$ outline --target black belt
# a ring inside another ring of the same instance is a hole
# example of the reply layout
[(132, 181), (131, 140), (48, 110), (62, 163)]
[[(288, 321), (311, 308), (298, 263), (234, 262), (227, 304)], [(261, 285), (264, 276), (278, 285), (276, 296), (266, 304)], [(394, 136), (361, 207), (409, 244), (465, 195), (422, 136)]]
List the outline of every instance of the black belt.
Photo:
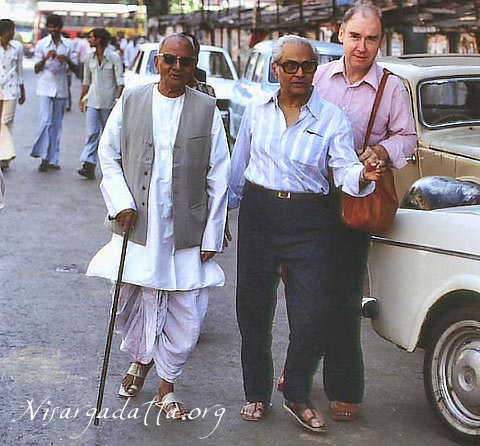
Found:
[(246, 181), (246, 187), (265, 193), (272, 197), (280, 199), (305, 200), (319, 200), (324, 199), (328, 196), (321, 193), (303, 193), (284, 191), (274, 190), (262, 187), (262, 186)]

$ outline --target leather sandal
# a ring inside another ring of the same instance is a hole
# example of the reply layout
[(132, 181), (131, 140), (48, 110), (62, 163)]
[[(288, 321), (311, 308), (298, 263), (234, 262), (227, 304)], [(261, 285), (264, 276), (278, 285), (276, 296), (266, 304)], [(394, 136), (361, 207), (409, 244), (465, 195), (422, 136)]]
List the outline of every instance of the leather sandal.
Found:
[(184, 421), (188, 420), (191, 410), (186, 407), (178, 396), (174, 392), (170, 392), (165, 394), (159, 402), (157, 396), (154, 401), (154, 405), (162, 412), (166, 415), (166, 418), (170, 418), (176, 420), (180, 420)]
[(241, 416), (244, 421), (258, 421), (262, 419), (266, 414), (269, 405), (264, 402), (258, 401), (260, 402), (248, 402), (241, 408), (240, 412)]
[(359, 414), (359, 406), (356, 404), (337, 401), (330, 401), (330, 414), (331, 418), (335, 421), (353, 421), (357, 419)]
[[(140, 391), (143, 386), (146, 377), (149, 371), (153, 364), (153, 360), (148, 364), (142, 364), (138, 362), (132, 362), (129, 368), (125, 374), (133, 376), (133, 380), (128, 386), (124, 388), (123, 381), (119, 389), (118, 394), (120, 397), (125, 398), (135, 397)], [(127, 377), (125, 375), (124, 379)]]
[(326, 432), (326, 425), (321, 414), (310, 402), (306, 403), (296, 403), (285, 401), (283, 405), (284, 409), (303, 427), (308, 430), (317, 433), (322, 433)]

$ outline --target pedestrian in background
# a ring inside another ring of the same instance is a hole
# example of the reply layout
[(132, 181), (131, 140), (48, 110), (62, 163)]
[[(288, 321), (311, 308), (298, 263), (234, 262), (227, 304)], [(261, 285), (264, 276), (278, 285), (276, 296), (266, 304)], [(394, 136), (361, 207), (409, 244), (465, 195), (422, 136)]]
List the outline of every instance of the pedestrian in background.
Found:
[(124, 50), (124, 63), (126, 68), (129, 68), (132, 64), (139, 49), (140, 44), (139, 41), (139, 37), (137, 34), (133, 34), (130, 38), (130, 39)]
[(62, 125), (68, 94), (67, 69), (77, 73), (77, 58), (74, 46), (69, 39), (65, 39), (61, 34), (64, 20), (58, 15), (52, 14), (47, 17), (47, 27), (49, 34), (36, 43), (34, 57), (35, 64), (34, 70), (39, 76), (37, 84), (37, 94), (39, 98), (40, 126), (30, 155), (35, 158), (41, 157), (42, 161), (38, 169), (42, 173), (50, 169), (60, 170), (59, 160)]
[(78, 72), (81, 80), (83, 80), (84, 67), (88, 52), (90, 51), (90, 46), (88, 41), (83, 32), (79, 31), (75, 40), (76, 49), (78, 61)]
[(119, 55), (108, 48), (111, 36), (105, 28), (94, 28), (88, 34), (88, 42), (94, 50), (88, 54), (85, 62), (81, 94), (79, 102), (79, 107), (82, 112), (86, 111), (86, 137), (85, 146), (80, 158), (83, 163), (82, 167), (78, 170), (78, 174), (89, 179), (95, 179), (95, 173), (97, 161), (97, 151), (102, 131), (112, 108), (121, 95), (124, 87), (123, 64)]
[[(407, 163), (407, 158), (413, 153), (417, 140), (409, 96), (401, 80), (394, 75), (389, 76), (374, 123), (369, 145), (364, 153), (360, 153), (370, 114), (383, 71), (375, 60), (383, 39), (383, 28), (381, 12), (371, 1), (357, 1), (345, 14), (339, 33), (339, 38), (343, 45), (344, 55), (341, 59), (318, 67), (312, 84), (322, 97), (336, 105), (345, 112), (352, 126), (357, 153), (364, 164), (375, 163), (379, 160), (394, 168), (403, 168)], [(364, 278), (368, 256), (370, 234), (348, 227), (339, 222), (335, 227), (334, 242), (336, 248), (333, 254), (334, 294), (328, 334), (328, 346), (324, 361), (324, 388), (330, 401), (330, 412), (332, 419), (340, 421), (351, 421), (357, 418), (364, 391), (364, 368), (360, 334), (361, 322), (361, 299), (363, 295)]]
[(87, 274), (115, 280), (122, 244), (121, 234), (130, 233), (116, 320), (116, 329), (122, 337), (122, 350), (128, 352), (132, 361), (118, 392), (121, 397), (135, 397), (140, 390), (150, 367), (154, 365), (160, 380), (155, 405), (172, 419), (186, 419), (190, 411), (174, 391), (174, 386), (181, 375), (185, 363), (196, 345), (204, 317), (203, 308), (210, 287), (224, 285), (224, 273), (213, 260), (214, 255), (222, 250), (227, 201), (227, 186), (229, 170), (229, 154), (225, 132), (215, 99), (187, 87), (195, 68), (195, 50), (191, 40), (181, 35), (175, 34), (164, 38), (155, 61), (161, 82), (126, 89), (110, 115), (100, 142), (99, 157), (103, 175), (101, 188), (112, 222), (113, 238), (91, 261)]
[(15, 114), (16, 104), (17, 100), (20, 105), (25, 102), (25, 91), (23, 79), (23, 70), (22, 66), (23, 54), (23, 48), (21, 44), (13, 39), (15, 32), (15, 25), (13, 21), (9, 19), (1, 19), (0, 22), (0, 167), (4, 170), (8, 169), (10, 162), (16, 157), (11, 131)]
[(286, 35), (279, 39), (272, 51), (272, 69), (281, 87), (273, 94), (259, 98), (247, 105), (233, 151), (229, 197), (229, 208), (240, 206), (239, 214), (237, 276), (237, 318), (242, 339), (241, 354), (246, 402), (240, 413), (244, 420), (257, 421), (263, 418), (270, 404), (273, 381), (272, 340), (272, 328), (280, 266), (284, 267), (286, 279), (285, 291), (290, 333), (285, 371), (284, 408), (305, 428), (314, 432), (324, 432), (325, 424), (322, 414), (310, 401), (311, 380), (326, 346), (328, 312), (331, 301), (328, 269), (331, 252), (330, 248), (335, 221), (328, 197), (330, 191), (329, 168), (333, 173), (335, 184), (351, 196), (365, 196), (375, 189), (370, 180), (376, 180), (382, 172), (381, 164), (362, 165), (355, 154), (351, 129), (345, 115), (336, 107), (321, 98), (311, 85), (317, 64), (317, 55), (311, 43), (302, 37)]

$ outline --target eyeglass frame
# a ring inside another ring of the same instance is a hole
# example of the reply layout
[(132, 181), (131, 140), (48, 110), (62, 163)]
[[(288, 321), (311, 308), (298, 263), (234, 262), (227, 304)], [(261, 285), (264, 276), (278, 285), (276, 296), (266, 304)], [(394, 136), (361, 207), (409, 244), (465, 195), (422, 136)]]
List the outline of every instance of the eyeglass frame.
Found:
[[(281, 67), (286, 74), (296, 74), (301, 66), (303, 74), (310, 74), (315, 73), (316, 70), (318, 66), (318, 61), (314, 59), (308, 60), (301, 62), (296, 61), (288, 59), (282, 63), (278, 62), (276, 62), (277, 65)], [(286, 70), (284, 66), (287, 63), (292, 63), (296, 65), (296, 69), (295, 70), (290, 72)], [(313, 63), (316, 65), (312, 71), (306, 71), (304, 65), (308, 63), (308, 64)]]
[[(195, 65), (197, 58), (193, 56), (178, 56), (174, 54), (168, 53), (158, 53), (157, 56), (162, 57), (167, 65), (173, 66), (174, 65), (178, 62), (179, 63), (181, 67), (188, 68)], [(167, 62), (166, 57), (169, 56), (175, 58), (175, 61), (171, 63)], [(185, 66), (184, 61), (188, 61), (188, 62)]]

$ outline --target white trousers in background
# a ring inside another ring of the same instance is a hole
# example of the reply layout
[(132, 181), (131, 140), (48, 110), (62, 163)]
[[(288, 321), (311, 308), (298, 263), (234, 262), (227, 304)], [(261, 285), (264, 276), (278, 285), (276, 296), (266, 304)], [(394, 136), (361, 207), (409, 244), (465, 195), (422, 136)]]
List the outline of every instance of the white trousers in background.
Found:
[(129, 353), (133, 361), (148, 364), (153, 358), (158, 376), (172, 384), (181, 376), (183, 366), (196, 345), (205, 316), (208, 303), (208, 288), (186, 291), (165, 291), (123, 283), (120, 292), (115, 329), (122, 336), (121, 350)]
[(16, 100), (0, 100), (0, 160), (10, 160), (15, 158), (15, 153), (12, 136), (12, 126), (14, 118), (16, 106)]

